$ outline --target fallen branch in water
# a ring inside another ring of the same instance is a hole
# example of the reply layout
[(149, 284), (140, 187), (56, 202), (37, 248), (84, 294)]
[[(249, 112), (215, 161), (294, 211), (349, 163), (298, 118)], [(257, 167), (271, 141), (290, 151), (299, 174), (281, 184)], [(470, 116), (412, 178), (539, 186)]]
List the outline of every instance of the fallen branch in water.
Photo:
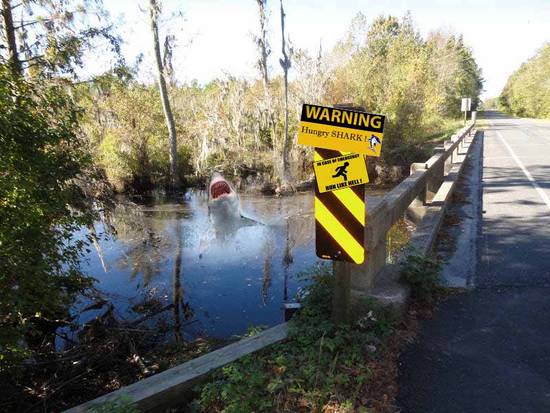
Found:
[(149, 319), (154, 317), (159, 314), (165, 311), (172, 309), (175, 305), (173, 303), (164, 307), (145, 316), (139, 318), (130, 323), (129, 322), (129, 326), (135, 326)]

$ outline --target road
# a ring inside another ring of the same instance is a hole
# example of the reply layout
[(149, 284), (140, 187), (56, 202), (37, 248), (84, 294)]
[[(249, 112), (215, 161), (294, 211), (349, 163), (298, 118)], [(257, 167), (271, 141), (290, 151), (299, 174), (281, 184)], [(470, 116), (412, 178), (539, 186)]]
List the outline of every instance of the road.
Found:
[(432, 320), (422, 322), (417, 342), (407, 348), (401, 358), (400, 394), (399, 401), (403, 413), (546, 413), (550, 412), (550, 122), (509, 118), (500, 113), (487, 113), (490, 124), (479, 144), (483, 144), (482, 175), (482, 216), (478, 233), (476, 267), (472, 290), (451, 296), (438, 307)]

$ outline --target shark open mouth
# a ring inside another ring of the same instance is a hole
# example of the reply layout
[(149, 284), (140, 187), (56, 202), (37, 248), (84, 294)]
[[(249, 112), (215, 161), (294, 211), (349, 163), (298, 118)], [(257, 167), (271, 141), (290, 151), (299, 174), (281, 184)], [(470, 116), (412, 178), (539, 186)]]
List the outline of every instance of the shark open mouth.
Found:
[(222, 180), (222, 181), (215, 182), (210, 188), (211, 196), (212, 199), (216, 199), (222, 196), (231, 194), (231, 189), (227, 182), (226, 182)]

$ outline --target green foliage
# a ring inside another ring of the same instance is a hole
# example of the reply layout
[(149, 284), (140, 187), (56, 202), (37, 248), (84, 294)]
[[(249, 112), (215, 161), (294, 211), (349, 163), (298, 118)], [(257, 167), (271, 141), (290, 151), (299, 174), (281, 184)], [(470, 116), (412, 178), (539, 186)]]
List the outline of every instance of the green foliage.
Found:
[[(77, 77), (77, 68), (83, 66), (85, 54), (95, 46), (101, 46), (103, 53), (108, 52), (119, 58), (116, 64), (121, 65), (120, 50), (120, 39), (112, 33), (113, 26), (109, 21), (108, 14), (103, 8), (102, 0), (65, 0), (61, 1), (41, 0), (26, 0), (22, 2), (8, 0), (3, 4), (11, 7), (14, 20), (22, 22), (15, 26), (13, 30), (22, 72), (34, 78), (52, 78), (62, 74), (67, 74)], [(4, 29), (9, 30), (4, 21), (2, 35), (5, 35)]]
[(385, 130), (383, 157), (390, 164), (406, 164), (412, 161), (424, 160), (423, 148), (425, 143), (425, 137), (445, 130), (446, 119), (460, 116), (460, 98), (467, 96), (472, 97), (475, 108), (482, 86), (481, 71), (474, 59), (471, 51), (464, 43), (461, 36), (437, 32), (430, 34), (425, 41), (415, 27), (409, 14), (400, 20), (392, 16), (376, 18), (363, 38), (356, 39), (348, 46), (351, 56), (348, 62), (336, 72), (335, 79), (331, 86), (332, 101), (353, 101), (369, 111), (386, 114), (388, 120)]
[[(383, 155), (386, 165), (407, 165), (415, 161), (426, 160), (431, 146), (427, 138), (448, 131), (452, 119), (460, 117), (460, 99), (465, 96), (472, 96), (475, 107), (482, 85), (481, 72), (461, 36), (439, 32), (432, 33), (425, 40), (417, 31), (409, 14), (401, 19), (392, 16), (376, 18), (369, 26), (360, 14), (353, 22), (348, 38), (327, 53), (313, 57), (303, 50), (293, 50), (292, 80), (289, 85), (289, 134), (296, 137), (301, 106), (305, 102), (329, 105), (339, 102), (353, 102), (371, 111), (385, 114), (387, 118)], [(251, 81), (229, 75), (200, 87), (195, 83), (170, 86), (170, 94), (178, 136), (178, 145), (185, 153), (179, 171), (181, 176), (193, 173), (199, 176), (208, 176), (214, 169), (232, 177), (261, 174), (264, 180), (275, 180), (280, 173), (280, 156), (283, 147), (284, 115), (282, 76), (272, 76), (266, 86), (262, 79)], [(109, 74), (96, 79), (86, 90), (81, 87), (81, 103), (87, 110), (85, 130), (95, 149), (95, 159), (105, 169), (108, 180), (120, 190), (149, 188), (166, 184), (168, 155), (167, 133), (156, 86), (142, 85), (132, 80), (121, 81)], [(312, 150), (294, 144), (291, 155), (292, 175), (298, 180), (310, 178)]]
[(402, 270), (402, 274), (404, 278), (411, 286), (414, 298), (424, 304), (431, 304), (434, 300), (437, 294), (441, 289), (439, 282), (439, 274), (441, 269), (441, 265), (437, 260), (416, 254), (409, 254), (403, 266)]
[(394, 330), (395, 315), (387, 310), (375, 307), (370, 303), (365, 303), (353, 312), (359, 317), (348, 325), (336, 325), (330, 319), (332, 296), (332, 279), (326, 266), (315, 275), (303, 301), (303, 308), (293, 319), (290, 325), (289, 337), (285, 342), (277, 344), (258, 354), (251, 355), (227, 366), (208, 383), (198, 389), (199, 397), (194, 406), (199, 410), (206, 412), (286, 412), (303, 410), (319, 412), (332, 401), (338, 400), (341, 412), (352, 412), (354, 406), (360, 405), (359, 398), (363, 395), (373, 376), (373, 371), (383, 352), (384, 343)]
[(550, 43), (546, 43), (538, 52), (537, 54), (526, 62), (516, 71), (510, 76), (499, 98), (499, 103), (502, 109), (508, 112), (522, 117), (545, 118), (550, 118)]
[(77, 180), (90, 160), (83, 149), (83, 142), (76, 136), (80, 114), (62, 88), (28, 83), (21, 79), (14, 79), (5, 65), (0, 65), (0, 175), (0, 287), (0, 370), (10, 365), (31, 350), (35, 340), (43, 340), (40, 331), (56, 325), (56, 320), (65, 318), (67, 306), (77, 292), (90, 285), (90, 280), (82, 276), (77, 265), (85, 241), (73, 241), (71, 235), (82, 226), (92, 221), (92, 215), (77, 184)]
[(121, 396), (111, 401), (106, 402), (91, 408), (91, 412), (96, 413), (138, 413), (141, 411), (134, 407), (133, 408), (132, 399), (128, 396)]
[(499, 109), (499, 98), (491, 98), (487, 99), (483, 102), (482, 107), (483, 110), (494, 110)]
[[(81, 88), (79, 92), (80, 102), (86, 109), (86, 117), (83, 127), (94, 148), (95, 160), (105, 171), (108, 180), (119, 190), (132, 189), (145, 190), (157, 187), (168, 186), (169, 165), (168, 135), (157, 87), (141, 85), (133, 81), (124, 82), (113, 76), (103, 76), (86, 89)], [(178, 173), (182, 179), (191, 172), (191, 153), (189, 147), (182, 138), (178, 148)]]

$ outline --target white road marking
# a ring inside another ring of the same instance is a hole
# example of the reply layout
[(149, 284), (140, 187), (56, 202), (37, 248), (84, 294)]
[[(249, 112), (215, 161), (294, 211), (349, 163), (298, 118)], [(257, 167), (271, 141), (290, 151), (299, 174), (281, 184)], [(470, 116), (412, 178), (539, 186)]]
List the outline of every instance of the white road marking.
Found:
[(523, 172), (531, 184), (538, 193), (550, 211), (550, 199), (547, 194), (546, 194), (523, 164), (511, 147), (498, 130), (494, 130), (496, 134), (508, 151), (517, 164)]

